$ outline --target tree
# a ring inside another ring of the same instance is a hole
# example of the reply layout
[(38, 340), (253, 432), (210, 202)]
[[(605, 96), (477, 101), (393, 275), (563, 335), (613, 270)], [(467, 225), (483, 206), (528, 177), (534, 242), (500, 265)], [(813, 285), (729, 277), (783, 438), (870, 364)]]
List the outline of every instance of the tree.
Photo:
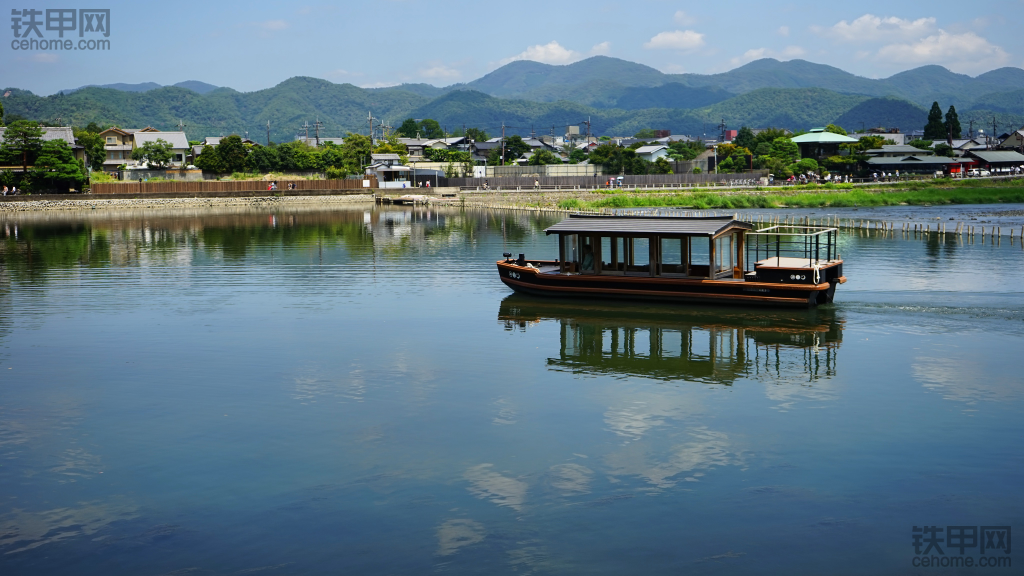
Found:
[(655, 174), (672, 174), (672, 167), (668, 160), (663, 157), (659, 157), (654, 163), (652, 170)]
[(345, 139), (342, 152), (343, 164), (346, 171), (351, 174), (357, 174), (362, 173), (365, 166), (369, 163), (372, 152), (372, 144), (370, 138), (360, 134), (348, 133)]
[(242, 172), (245, 168), (245, 161), (249, 151), (243, 143), (241, 137), (235, 133), (222, 139), (216, 147), (218, 155), (222, 164), (223, 171), (229, 173)]
[(755, 136), (758, 143), (765, 142), (771, 144), (775, 139), (788, 137), (789, 135), (786, 130), (775, 128), (768, 128), (761, 131)]
[(753, 150), (756, 147), (757, 141), (755, 136), (750, 128), (744, 126), (739, 129), (736, 137), (733, 140), (733, 144), (745, 148)]
[(408, 162), (408, 151), (406, 145), (399, 142), (397, 136), (392, 136), (387, 139), (378, 142), (377, 146), (373, 149), (373, 153), (378, 154), (384, 154), (388, 153), (397, 154), (400, 156), (400, 161), (404, 164)]
[(464, 136), (471, 139), (475, 142), (484, 142), (489, 139), (489, 135), (483, 130), (476, 128), (470, 128), (466, 129)]
[(504, 148), (504, 161), (502, 161), (502, 147), (500, 146), (494, 148), (488, 158), (489, 163), (494, 164), (509, 164), (519, 158), (525, 153), (531, 150), (530, 146), (524, 142), (522, 138), (518, 135), (514, 135), (505, 139)]
[[(74, 135), (78, 144), (84, 147), (87, 159), (92, 170), (102, 170), (104, 161), (106, 160), (106, 153), (104, 140), (99, 134), (88, 130), (74, 129)], [(90, 126), (96, 126), (91, 123)]]
[(415, 138), (420, 129), (420, 125), (412, 118), (406, 118), (396, 131), (396, 134), (401, 137), (410, 138)]
[(51, 187), (55, 184), (61, 185), (65, 188), (81, 185), (85, 180), (82, 163), (75, 158), (71, 149), (63, 139), (44, 142), (34, 163), (32, 174), (32, 179), (38, 188), (45, 182)]
[(950, 134), (953, 139), (960, 139), (962, 136), (962, 130), (955, 107), (951, 105), (945, 116), (946, 135), (944, 137)]
[(422, 121), (420, 124), (421, 137), (431, 139), (439, 139), (444, 137), (444, 133), (439, 123), (435, 120), (429, 118)]
[(138, 161), (145, 161), (149, 167), (158, 169), (166, 167), (170, 163), (172, 156), (172, 148), (171, 144), (164, 140), (159, 138), (155, 141), (146, 142), (131, 152), (131, 159)]
[(531, 155), (528, 161), (529, 166), (530, 165), (562, 164), (562, 159), (549, 150), (545, 149), (540, 149)]
[(0, 126), (3, 126), (3, 122), (4, 110), (2, 102), (0, 102)]
[(876, 135), (861, 136), (858, 145), (859, 149), (863, 152), (874, 149), (879, 149), (889, 141), (884, 136)]
[(586, 152), (582, 149), (576, 147), (569, 155), (569, 161), (574, 164), (578, 164), (586, 160), (588, 156)]
[(954, 149), (947, 143), (943, 142), (936, 145), (934, 147), (935, 154), (939, 156), (954, 157)]
[(650, 128), (646, 128), (641, 130), (634, 134), (634, 138), (655, 138), (655, 130)]
[(205, 146), (200, 154), (194, 161), (195, 166), (206, 172), (221, 173), (225, 172), (224, 166), (220, 159), (216, 146)]
[(23, 173), (27, 175), (28, 171), (29, 157), (34, 158), (42, 146), (42, 136), (44, 131), (40, 129), (37, 122), (20, 120), (11, 123), (7, 128), (4, 134), (3, 148), (5, 152), (21, 154)]
[(270, 172), (280, 170), (278, 151), (276, 146), (263, 147), (261, 146), (252, 149), (246, 157), (244, 166), (246, 171), (251, 172), (269, 173)]
[(827, 132), (843, 135), (848, 135), (847, 131), (841, 127), (831, 123), (826, 126), (824, 130)]
[(924, 128), (924, 134), (923, 138), (927, 140), (941, 140), (946, 138), (946, 128), (943, 122), (943, 115), (941, 110), (937, 101), (933, 103), (928, 115), (928, 121)]
[(770, 157), (784, 161), (787, 165), (795, 162), (800, 159), (799, 148), (790, 138), (782, 137), (775, 139), (772, 143), (770, 151)]
[(907, 142), (908, 145), (919, 149), (924, 150), (932, 151), (933, 140), (917, 139)]

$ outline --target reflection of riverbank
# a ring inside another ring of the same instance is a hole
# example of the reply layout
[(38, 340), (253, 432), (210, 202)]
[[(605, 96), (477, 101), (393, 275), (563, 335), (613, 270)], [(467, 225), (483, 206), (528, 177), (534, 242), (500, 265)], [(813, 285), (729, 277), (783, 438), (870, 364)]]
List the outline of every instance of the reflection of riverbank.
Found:
[(656, 379), (698, 381), (728, 385), (741, 377), (776, 376), (797, 372), (810, 381), (833, 376), (836, 369), (836, 354), (842, 339), (843, 321), (833, 308), (791, 311), (672, 307), (610, 303), (586, 303), (512, 295), (502, 300), (498, 317), (508, 330), (525, 330), (530, 326), (547, 320), (560, 322), (558, 355), (548, 358), (548, 369), (598, 375), (637, 376)]

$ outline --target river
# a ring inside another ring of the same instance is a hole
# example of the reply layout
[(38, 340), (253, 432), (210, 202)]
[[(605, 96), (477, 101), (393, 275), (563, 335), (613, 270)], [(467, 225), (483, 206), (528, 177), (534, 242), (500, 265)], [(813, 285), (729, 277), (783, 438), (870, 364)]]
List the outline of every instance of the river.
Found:
[[(514, 296), (498, 279), (494, 263), (506, 251), (553, 259), (556, 245), (542, 230), (561, 216), (525, 212), (364, 206), (327, 211), (231, 209), (10, 214), (0, 219), (0, 574), (22, 574), (656, 574), (848, 574), (913, 572), (923, 558), (1005, 558), (1010, 539), (986, 541), (985, 527), (1024, 526), (1024, 380), (1019, 356), (1024, 347), (1024, 252), (1018, 240), (844, 230), (839, 244), (849, 282), (839, 287), (835, 304), (806, 312), (555, 301)], [(963, 207), (957, 218), (1022, 208)], [(982, 528), (972, 546), (961, 527)], [(941, 551), (925, 548), (941, 527)], [(940, 567), (927, 573), (969, 573)]]

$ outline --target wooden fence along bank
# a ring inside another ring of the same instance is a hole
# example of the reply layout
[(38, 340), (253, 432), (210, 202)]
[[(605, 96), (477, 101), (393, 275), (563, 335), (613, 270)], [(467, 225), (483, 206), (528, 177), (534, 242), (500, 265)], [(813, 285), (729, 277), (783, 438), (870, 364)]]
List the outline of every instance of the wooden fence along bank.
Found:
[(222, 194), (256, 192), (288, 192), (290, 184), (294, 186), (293, 191), (351, 191), (355, 193), (369, 192), (378, 186), (376, 178), (372, 177), (364, 181), (347, 179), (335, 180), (276, 180), (277, 191), (267, 191), (271, 181), (258, 180), (246, 181), (189, 181), (96, 183), (91, 186), (92, 193), (97, 195), (106, 194), (186, 194), (190, 193), (201, 194)]

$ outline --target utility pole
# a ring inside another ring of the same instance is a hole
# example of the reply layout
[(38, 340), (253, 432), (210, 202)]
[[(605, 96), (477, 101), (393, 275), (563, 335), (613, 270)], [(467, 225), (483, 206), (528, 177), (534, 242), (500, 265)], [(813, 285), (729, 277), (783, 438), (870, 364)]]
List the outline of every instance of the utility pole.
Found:
[(319, 131), (320, 129), (323, 125), (323, 123), (319, 121), (318, 117), (317, 117), (314, 124), (316, 139), (316, 144), (318, 148), (320, 144), (319, 139)]
[(973, 140), (974, 136), (973, 123), (973, 119), (969, 119), (969, 139)]
[(309, 128), (308, 121), (305, 121), (302, 127), (301, 125), (299, 129), (304, 130), (305, 134), (305, 143), (308, 144), (308, 130)]
[(502, 126), (502, 136), (501, 141), (502, 145), (501, 150), (501, 165), (503, 166), (505, 163), (504, 155), (505, 153), (505, 125), (503, 121)]
[(184, 125), (182, 119), (179, 119), (179, 122), (177, 126), (180, 129), (178, 130), (183, 132), (185, 127), (187, 127), (187, 125)]
[(720, 136), (719, 143), (724, 143), (726, 139), (726, 125), (723, 117), (718, 127), (720, 131)]
[(990, 149), (995, 146), (996, 139), (998, 138), (996, 119), (993, 115), (992, 124), (992, 146), (990, 146)]
[(267, 147), (271, 146), (270, 145), (270, 122), (268, 119), (266, 128), (267, 132)]

